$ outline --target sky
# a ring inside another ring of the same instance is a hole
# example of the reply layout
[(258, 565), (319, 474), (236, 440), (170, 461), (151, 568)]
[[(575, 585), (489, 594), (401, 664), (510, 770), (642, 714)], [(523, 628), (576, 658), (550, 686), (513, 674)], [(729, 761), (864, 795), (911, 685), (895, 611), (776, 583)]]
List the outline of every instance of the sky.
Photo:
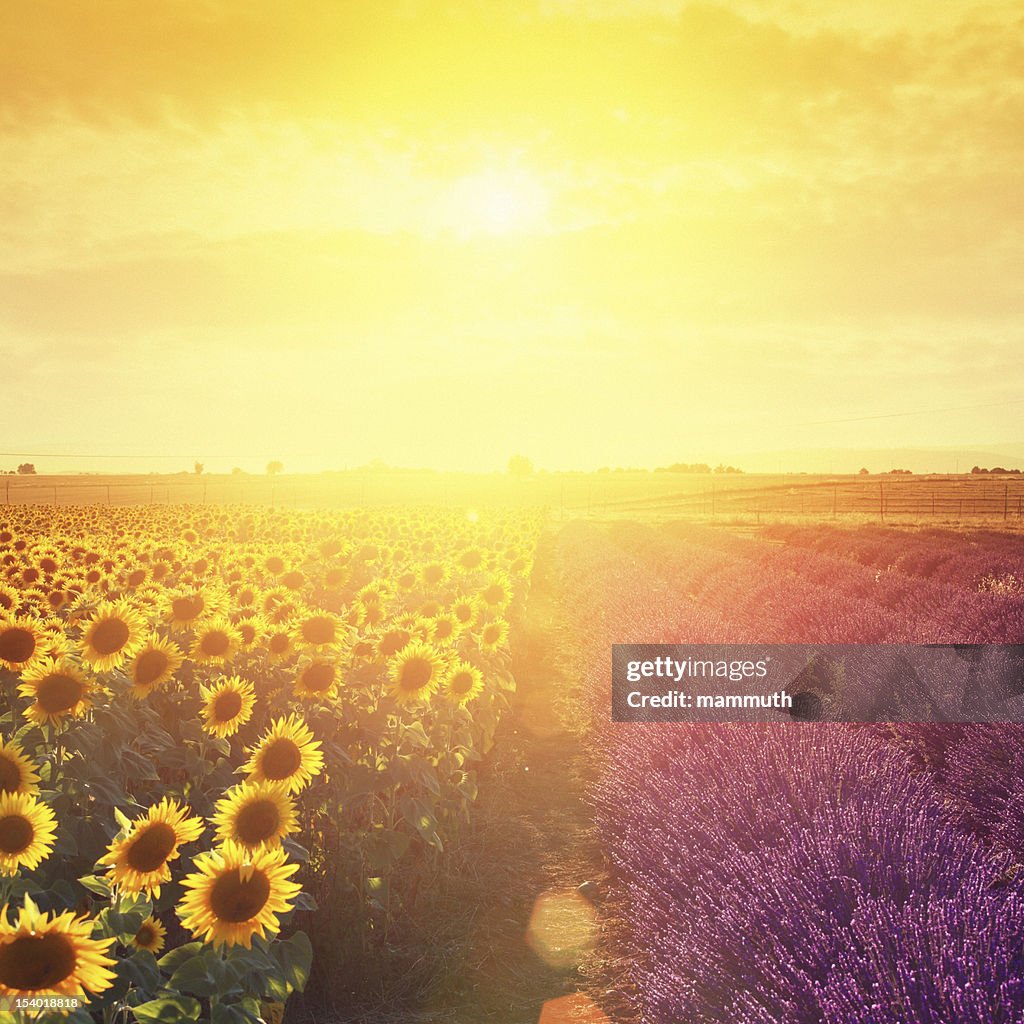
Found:
[(107, 469), (258, 468), (277, 458), (289, 469), (341, 468), (371, 461), (446, 469), (497, 470), (517, 451), (550, 469), (739, 459), (743, 452), (808, 447), (966, 445), (1024, 440), (1024, 203), (1024, 19), (1016, 2), (741, 0), (697, 4), (677, 0), (306, 0), (300, 5), (244, 0), (92, 0), (36, 0), (7, 6), (0, 41), (0, 354), (4, 368), (0, 458), (68, 452), (68, 459), (33, 459), (41, 469)]

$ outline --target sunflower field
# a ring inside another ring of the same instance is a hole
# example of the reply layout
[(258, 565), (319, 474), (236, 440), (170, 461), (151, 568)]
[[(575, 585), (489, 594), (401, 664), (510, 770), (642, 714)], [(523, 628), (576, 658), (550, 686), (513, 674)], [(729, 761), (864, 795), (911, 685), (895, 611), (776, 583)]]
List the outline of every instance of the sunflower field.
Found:
[(541, 521), (535, 514), (401, 509), (336, 513), (191, 506), (113, 507), (28, 506), (7, 509), (0, 523), (0, 1020), (254, 1023), (277, 1016), (291, 993), (304, 989), (318, 948), (382, 948), (421, 879), (429, 877), (467, 821), (476, 793), (475, 766), (488, 751), (513, 687), (508, 628), (524, 598)]

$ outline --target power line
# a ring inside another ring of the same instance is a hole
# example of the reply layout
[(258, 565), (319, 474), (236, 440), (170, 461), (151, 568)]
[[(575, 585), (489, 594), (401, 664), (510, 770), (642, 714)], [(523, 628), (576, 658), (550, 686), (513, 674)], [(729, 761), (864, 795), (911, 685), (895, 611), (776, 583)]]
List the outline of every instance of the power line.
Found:
[[(25, 457), (30, 458), (66, 458), (89, 459), (137, 459), (141, 460), (158, 459), (194, 459), (198, 458), (217, 459), (259, 459), (266, 458), (266, 454), (226, 454), (190, 453), (186, 455), (148, 454), (104, 454), (82, 453), (48, 452), (0, 452), (0, 457), (9, 458)], [(280, 458), (312, 458), (317, 456), (285, 454)]]
[(927, 415), (957, 411), (964, 411), (1013, 405), (1024, 404), (1024, 398), (999, 402), (960, 406), (879, 414), (864, 416), (813, 421), (808, 421), (800, 425), (818, 425), (848, 423), (882, 419)]

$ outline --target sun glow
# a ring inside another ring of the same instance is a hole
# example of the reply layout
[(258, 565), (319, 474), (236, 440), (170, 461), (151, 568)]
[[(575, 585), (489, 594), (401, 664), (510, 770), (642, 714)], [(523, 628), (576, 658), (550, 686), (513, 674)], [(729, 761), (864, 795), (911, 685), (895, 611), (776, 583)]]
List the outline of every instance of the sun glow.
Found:
[(548, 190), (536, 178), (524, 171), (492, 169), (460, 177), (453, 185), (448, 196), (448, 218), (461, 235), (505, 235), (542, 231), (546, 227), (550, 201)]

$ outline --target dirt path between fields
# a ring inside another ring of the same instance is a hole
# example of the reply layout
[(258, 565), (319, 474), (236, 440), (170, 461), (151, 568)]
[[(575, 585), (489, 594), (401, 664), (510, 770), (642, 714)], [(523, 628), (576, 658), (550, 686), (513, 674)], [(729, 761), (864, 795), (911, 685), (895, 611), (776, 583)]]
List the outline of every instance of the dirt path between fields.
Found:
[(573, 653), (577, 630), (560, 596), (556, 557), (557, 531), (550, 531), (541, 539), (525, 614), (512, 635), (513, 671), (517, 681), (516, 705), (501, 725), (492, 760), (481, 780), (477, 814), (480, 876), (467, 878), (466, 899), (476, 909), (465, 960), (431, 996), (439, 1020), (460, 1024), (605, 1024), (624, 1020), (621, 995), (613, 991), (617, 967), (606, 958), (604, 936), (608, 927), (600, 849), (586, 797), (592, 766), (586, 748), (586, 723), (576, 699), (582, 682)]

